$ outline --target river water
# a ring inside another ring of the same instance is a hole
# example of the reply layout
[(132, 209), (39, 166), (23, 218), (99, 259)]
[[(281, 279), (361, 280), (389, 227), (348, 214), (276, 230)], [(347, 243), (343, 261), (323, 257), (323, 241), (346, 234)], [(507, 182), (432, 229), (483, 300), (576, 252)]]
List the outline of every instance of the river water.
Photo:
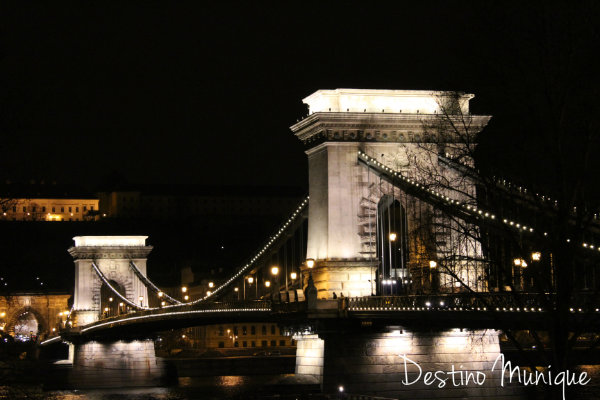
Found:
[(177, 384), (169, 387), (104, 389), (92, 390), (58, 390), (42, 391), (41, 386), (23, 385), (0, 386), (0, 399), (14, 400), (37, 399), (62, 400), (184, 400), (251, 399), (300, 399), (316, 393), (319, 389), (314, 385), (281, 385), (277, 383), (291, 375), (261, 375), (254, 376), (180, 377)]

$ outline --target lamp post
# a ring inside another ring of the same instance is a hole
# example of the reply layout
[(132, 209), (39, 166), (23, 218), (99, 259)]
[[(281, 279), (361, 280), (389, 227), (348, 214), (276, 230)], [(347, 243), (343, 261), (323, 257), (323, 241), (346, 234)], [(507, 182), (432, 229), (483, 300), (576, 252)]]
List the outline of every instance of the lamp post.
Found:
[(181, 289), (181, 293), (183, 293), (182, 296), (186, 296), (185, 295), (187, 292), (187, 286), (182, 286)]
[(276, 280), (277, 287), (277, 291), (281, 290), (280, 289), (279, 284), (279, 276), (278, 278), (279, 271), (279, 267), (277, 266), (273, 266), (271, 269), (271, 275), (273, 275)]
[(143, 296), (139, 296), (138, 301), (139, 299), (140, 305), (140, 307), (144, 307), (143, 306), (144, 297)]
[[(251, 276), (250, 275), (247, 279), (249, 286), (250, 289), (254, 281), (254, 278)], [(257, 292), (257, 287), (256, 290)]]
[(295, 280), (297, 277), (297, 273), (295, 272), (291, 272), (290, 277), (292, 281), (292, 289), (294, 289), (295, 281)]
[(437, 262), (433, 260), (430, 260), (429, 263), (429, 271), (430, 285), (430, 289), (433, 293), (433, 284), (434, 286), (433, 273), (436, 269), (437, 271)]
[(309, 280), (312, 280), (312, 270), (315, 265), (315, 260), (311, 258), (307, 258), (309, 259), (306, 259), (305, 264), (309, 270)]
[[(392, 250), (392, 246), (395, 241), (396, 241), (397, 235), (396, 233), (390, 231), (389, 236), (389, 256), (390, 274), (390, 278), (392, 277), (393, 265)], [(392, 285), (390, 288), (390, 294), (393, 294), (393, 290), (394, 286)], [(394, 278), (396, 278), (395, 273), (394, 274)]]
[(234, 290), (234, 292), (238, 293), (237, 294), (237, 299), (240, 300), (239, 288), (237, 287), (235, 287)]

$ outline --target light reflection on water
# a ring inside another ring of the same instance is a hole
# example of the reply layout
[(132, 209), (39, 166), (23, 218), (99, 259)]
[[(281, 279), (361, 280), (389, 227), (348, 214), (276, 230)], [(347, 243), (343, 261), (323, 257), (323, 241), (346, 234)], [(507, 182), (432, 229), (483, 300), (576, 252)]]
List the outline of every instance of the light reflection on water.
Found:
[(261, 376), (227, 376), (205, 377), (180, 377), (177, 385), (169, 387), (101, 389), (93, 390), (62, 390), (42, 391), (39, 387), (25, 386), (0, 387), (0, 400), (42, 399), (47, 400), (198, 400), (242, 399), (259, 390), (265, 394), (277, 394), (273, 392), (264, 391), (264, 386), (271, 384), (289, 375), (265, 375)]

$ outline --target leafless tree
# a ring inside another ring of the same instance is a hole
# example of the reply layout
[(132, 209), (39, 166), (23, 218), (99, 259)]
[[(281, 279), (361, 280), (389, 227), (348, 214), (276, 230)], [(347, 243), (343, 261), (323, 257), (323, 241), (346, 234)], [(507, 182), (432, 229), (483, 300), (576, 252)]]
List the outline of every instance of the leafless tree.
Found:
[[(590, 116), (589, 131), (578, 137), (584, 141), (582, 157), (576, 170), (569, 164), (570, 156), (560, 152), (561, 137), (569, 132), (551, 132), (548, 140), (560, 148), (551, 152), (556, 158), (556, 173), (559, 178), (553, 187), (544, 189), (537, 181), (525, 179), (516, 183), (482, 170), (473, 161), (477, 159), (476, 144), (480, 127), (460, 104), (463, 94), (455, 93), (438, 99), (440, 112), (436, 119), (423, 119), (423, 131), (429, 143), (420, 145), (412, 160), (422, 187), (436, 195), (443, 207), (428, 207), (431, 219), (421, 219), (422, 225), (412, 229), (425, 245), (413, 247), (421, 264), (428, 259), (437, 261), (435, 273), (439, 278), (438, 284), (423, 288), (431, 292), (459, 290), (477, 294), (481, 292), (499, 292), (521, 307), (542, 306), (551, 319), (548, 329), (521, 331), (504, 330), (505, 334), (519, 350), (536, 347), (545, 363), (563, 370), (574, 366), (572, 348), (583, 343), (593, 349), (600, 341), (600, 336), (592, 324), (599, 301), (600, 280), (596, 270), (600, 263), (600, 222), (597, 218), (598, 198), (590, 195), (588, 161), (591, 152), (598, 151), (598, 134), (595, 116)], [(495, 314), (497, 304), (488, 304), (487, 311)], [(572, 316), (578, 316), (580, 323), (572, 325)]]

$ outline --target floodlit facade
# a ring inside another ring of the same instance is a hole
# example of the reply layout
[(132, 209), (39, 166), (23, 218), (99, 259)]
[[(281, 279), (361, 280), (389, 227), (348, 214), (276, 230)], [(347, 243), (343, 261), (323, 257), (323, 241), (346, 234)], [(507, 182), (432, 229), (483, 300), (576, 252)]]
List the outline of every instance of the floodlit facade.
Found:
[(258, 350), (268, 348), (272, 350), (278, 347), (289, 347), (295, 345), (294, 340), (289, 336), (283, 336), (281, 329), (276, 323), (257, 323), (249, 322), (247, 323), (241, 323), (214, 325), (202, 326), (188, 329), (188, 334), (183, 338), (185, 343), (195, 348), (210, 350), (227, 349), (235, 349), (254, 348)]
[(99, 203), (99, 199), (95, 198), (17, 198), (15, 199), (3, 199), (1, 204), (2, 212), (0, 215), (1, 220), (14, 221), (83, 221), (94, 220), (98, 217)]

